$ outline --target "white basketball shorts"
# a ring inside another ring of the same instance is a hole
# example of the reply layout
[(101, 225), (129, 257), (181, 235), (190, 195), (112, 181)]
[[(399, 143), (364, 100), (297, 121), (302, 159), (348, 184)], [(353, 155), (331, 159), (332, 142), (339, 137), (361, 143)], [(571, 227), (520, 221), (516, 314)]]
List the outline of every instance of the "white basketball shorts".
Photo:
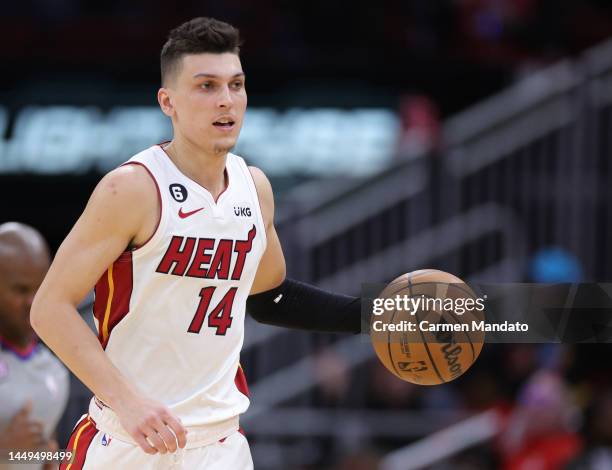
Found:
[(175, 453), (148, 455), (138, 445), (121, 440), (97, 429), (91, 420), (84, 419), (76, 426), (71, 439), (71, 446), (75, 454), (72, 463), (60, 465), (62, 470), (106, 470), (110, 469), (119, 470), (228, 470), (253, 470), (253, 464), (247, 438), (239, 431), (234, 431), (230, 435), (211, 444), (198, 447), (179, 449)]

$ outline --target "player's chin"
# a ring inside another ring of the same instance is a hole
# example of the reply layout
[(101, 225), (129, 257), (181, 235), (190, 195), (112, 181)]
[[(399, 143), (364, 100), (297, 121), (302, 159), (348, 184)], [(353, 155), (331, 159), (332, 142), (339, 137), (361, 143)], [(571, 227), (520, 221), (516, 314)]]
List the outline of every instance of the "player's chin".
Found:
[(237, 137), (232, 137), (228, 136), (223, 138), (218, 138), (214, 140), (214, 148), (217, 153), (221, 152), (226, 153), (232, 150), (236, 144), (237, 140)]

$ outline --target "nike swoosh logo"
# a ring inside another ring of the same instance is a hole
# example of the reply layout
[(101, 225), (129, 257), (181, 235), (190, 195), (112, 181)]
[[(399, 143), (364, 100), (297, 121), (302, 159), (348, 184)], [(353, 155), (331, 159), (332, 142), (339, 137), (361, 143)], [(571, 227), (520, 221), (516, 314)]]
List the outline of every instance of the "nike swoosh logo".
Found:
[(183, 212), (182, 208), (179, 209), (178, 214), (181, 219), (183, 219), (195, 214), (203, 210), (205, 208), (203, 207), (189, 212)]

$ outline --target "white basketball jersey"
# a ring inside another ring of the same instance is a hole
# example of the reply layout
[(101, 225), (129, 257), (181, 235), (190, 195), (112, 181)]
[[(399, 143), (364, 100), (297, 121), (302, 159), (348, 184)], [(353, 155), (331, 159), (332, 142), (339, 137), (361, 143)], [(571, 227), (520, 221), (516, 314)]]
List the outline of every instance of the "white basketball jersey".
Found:
[(119, 370), (149, 396), (162, 402), (177, 414), (186, 426), (206, 425), (237, 416), (249, 407), (246, 384), (239, 362), (239, 355), (243, 343), (245, 307), (258, 265), (266, 245), (265, 228), (253, 179), (243, 159), (233, 154), (227, 154), (226, 169), (229, 184), (216, 202), (207, 190), (180, 172), (160, 146), (153, 146), (130, 159), (126, 164), (138, 164), (146, 168), (156, 182), (161, 209), (159, 225), (150, 240), (140, 247), (122, 254), (108, 269), (95, 286), (94, 312), (100, 340), (109, 358)]

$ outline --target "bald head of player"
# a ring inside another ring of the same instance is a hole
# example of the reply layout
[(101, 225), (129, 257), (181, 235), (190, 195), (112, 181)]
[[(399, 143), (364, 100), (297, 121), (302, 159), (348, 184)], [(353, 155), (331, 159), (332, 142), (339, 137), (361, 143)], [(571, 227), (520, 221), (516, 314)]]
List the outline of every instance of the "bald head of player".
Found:
[(20, 347), (27, 346), (32, 340), (34, 334), (29, 321), (30, 310), (35, 293), (42, 282), (50, 264), (50, 256), (48, 246), (41, 234), (32, 227), (16, 222), (10, 222), (0, 225), (0, 335), (6, 340)]

